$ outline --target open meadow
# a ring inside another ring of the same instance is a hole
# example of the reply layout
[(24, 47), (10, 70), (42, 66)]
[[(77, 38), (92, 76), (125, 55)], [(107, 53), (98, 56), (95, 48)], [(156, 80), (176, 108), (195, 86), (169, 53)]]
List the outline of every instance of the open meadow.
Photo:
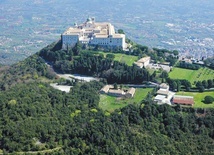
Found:
[(194, 84), (194, 81), (201, 81), (205, 80), (212, 79), (214, 78), (214, 70), (210, 69), (206, 67), (203, 67), (198, 70), (192, 70), (188, 69), (178, 68), (175, 67), (169, 74), (169, 77), (173, 79), (185, 79), (191, 82), (191, 84)]
[(100, 100), (99, 104), (100, 108), (104, 109), (102, 110), (108, 110), (106, 111), (112, 112), (116, 109), (122, 108), (128, 105), (129, 104), (137, 104), (141, 102), (146, 96), (148, 93), (148, 92), (152, 91), (152, 88), (138, 88), (137, 87), (136, 92), (133, 98), (125, 99), (119, 99), (116, 97), (110, 96), (106, 94), (101, 94), (100, 96)]
[(214, 91), (210, 92), (205, 92), (201, 93), (197, 92), (180, 92), (176, 93), (176, 95), (180, 95), (193, 96), (194, 98), (195, 103), (193, 107), (196, 108), (214, 108), (214, 103), (210, 104), (207, 104), (203, 103), (203, 101), (206, 95), (207, 96), (213, 96), (214, 98)]
[(108, 54), (114, 54), (115, 58), (113, 59), (116, 61), (118, 61), (122, 63), (126, 63), (127, 65), (132, 66), (132, 64), (138, 60), (138, 57), (136, 56), (123, 54), (121, 53), (113, 53), (99, 52), (99, 53), (104, 55), (104, 57)]

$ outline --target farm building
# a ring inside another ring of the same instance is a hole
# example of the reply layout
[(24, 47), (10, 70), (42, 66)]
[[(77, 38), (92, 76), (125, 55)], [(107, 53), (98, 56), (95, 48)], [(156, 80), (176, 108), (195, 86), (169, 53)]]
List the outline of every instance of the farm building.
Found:
[(134, 96), (135, 92), (135, 88), (130, 88), (126, 94), (127, 99), (128, 98), (132, 98)]
[(106, 85), (100, 90), (101, 91), (99, 92), (104, 94), (109, 92), (109, 89), (112, 89), (114, 87), (111, 85)]
[(169, 85), (165, 83), (162, 83), (162, 85), (161, 83), (159, 87), (161, 88), (157, 91), (157, 95), (154, 99), (154, 101), (158, 104), (167, 104), (171, 105), (171, 101), (173, 97), (175, 94), (174, 92), (169, 91)]
[(158, 104), (162, 104), (163, 103), (163, 99), (164, 101), (166, 98), (166, 96), (162, 95), (157, 95), (154, 99), (154, 101), (158, 103)]
[(109, 89), (108, 94), (112, 96), (121, 97), (126, 94), (125, 93), (123, 90), (117, 89)]
[(170, 71), (172, 67), (168, 66), (170, 65), (156, 64), (151, 63), (146, 67), (148, 68), (157, 70), (162, 69), (166, 71), (166, 72), (170, 72)]
[(194, 104), (194, 98), (192, 96), (188, 96), (174, 95), (173, 99), (173, 103), (175, 104), (182, 105), (193, 106)]
[(142, 68), (148, 66), (150, 62), (151, 57), (150, 59), (150, 57), (145, 57), (143, 58), (142, 58), (136, 62), (135, 63), (138, 67)]
[(158, 95), (162, 95), (167, 97), (169, 93), (169, 90), (160, 88), (157, 92)]
[(112, 85), (105, 85), (100, 91), (101, 94), (106, 94), (117, 97), (124, 97), (122, 96), (129, 98), (133, 97), (135, 93), (135, 88), (129, 88), (129, 89), (126, 93), (124, 90), (120, 89), (114, 89), (114, 86)]
[(165, 83), (161, 83), (160, 86), (161, 89), (164, 89), (169, 90), (169, 85)]

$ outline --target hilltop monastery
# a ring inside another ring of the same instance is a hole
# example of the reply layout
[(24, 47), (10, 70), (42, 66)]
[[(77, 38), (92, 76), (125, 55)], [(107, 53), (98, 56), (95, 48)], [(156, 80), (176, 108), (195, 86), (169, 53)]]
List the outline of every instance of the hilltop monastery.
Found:
[(126, 48), (125, 37), (125, 35), (123, 34), (119, 34), (115, 33), (115, 31), (114, 27), (111, 23), (103, 22), (101, 23), (95, 22), (95, 18), (88, 18), (87, 21), (82, 24), (78, 25), (75, 23), (73, 27), (68, 28), (62, 35), (62, 48), (65, 49), (68, 47), (72, 47), (78, 42), (89, 45), (96, 45), (110, 47), (116, 47), (124, 49)]

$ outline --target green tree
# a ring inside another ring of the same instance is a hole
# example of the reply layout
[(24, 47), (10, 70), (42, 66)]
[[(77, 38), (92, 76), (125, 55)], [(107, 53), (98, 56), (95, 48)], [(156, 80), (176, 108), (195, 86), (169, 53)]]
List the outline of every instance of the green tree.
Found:
[(115, 56), (114, 54), (107, 54), (106, 57), (107, 59), (114, 60)]
[(196, 83), (196, 87), (199, 88), (202, 86), (202, 82), (200, 81), (199, 81)]
[(82, 49), (80, 42), (77, 42), (76, 44), (72, 49), (74, 55), (79, 55)]
[(117, 83), (114, 83), (114, 89), (118, 89), (118, 87)]
[(174, 91), (176, 88), (177, 90), (177, 85), (176, 81), (173, 81), (171, 87), (172, 85), (171, 89)]
[(207, 80), (203, 80), (202, 83), (202, 85), (205, 87), (203, 88), (208, 88), (208, 84)]
[(167, 78), (168, 77), (168, 73), (166, 71), (162, 71), (161, 75), (159, 76), (162, 78)]
[(173, 54), (176, 56), (180, 53), (176, 50), (173, 50)]
[(205, 89), (204, 86), (200, 86), (199, 88), (199, 92), (204, 92)]
[(211, 96), (205, 96), (204, 101), (206, 104), (209, 104), (213, 102), (214, 100), (214, 98)]
[(179, 92), (181, 88), (181, 83), (178, 79), (177, 81), (177, 91)]
[(208, 84), (208, 88), (212, 88), (214, 85), (213, 80), (209, 79), (207, 82)]
[(118, 29), (118, 33), (121, 34), (125, 34), (123, 30), (122, 29)]

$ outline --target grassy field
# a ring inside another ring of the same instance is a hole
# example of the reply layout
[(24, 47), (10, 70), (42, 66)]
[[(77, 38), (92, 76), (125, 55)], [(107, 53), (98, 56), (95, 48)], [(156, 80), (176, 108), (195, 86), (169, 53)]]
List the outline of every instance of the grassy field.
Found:
[(205, 80), (212, 79), (214, 78), (214, 70), (210, 69), (206, 67), (202, 68), (198, 69), (200, 70), (193, 70), (178, 68), (173, 68), (173, 71), (169, 73), (169, 77), (173, 79), (185, 79), (189, 81), (193, 84), (194, 84), (194, 81), (201, 81)]
[(104, 110), (108, 110), (106, 111), (112, 112), (116, 109), (117, 109), (127, 106), (129, 104), (137, 104), (141, 102), (152, 89), (152, 88), (140, 88), (136, 89), (136, 94), (135, 92), (134, 98), (120, 100), (115, 97), (104, 94), (102, 94), (100, 95), (100, 99), (99, 106)]
[[(103, 54), (105, 58), (107, 54), (113, 54), (115, 56), (114, 60), (117, 61), (122, 62), (120, 63), (125, 63), (129, 66), (133, 66), (131, 65), (138, 60), (138, 57), (136, 56), (123, 54), (121, 53), (113, 53), (109, 52), (97, 51), (90, 51), (93, 52), (95, 54)], [(87, 50), (83, 50), (83, 52), (90, 52)]]
[(113, 60), (118, 61), (124, 63), (125, 63), (130, 66), (132, 66), (133, 63), (138, 60), (138, 57), (136, 56), (121, 54), (113, 54), (115, 55), (115, 59)]
[(132, 66), (133, 63), (138, 60), (138, 57), (137, 56), (129, 55), (118, 53), (112, 53), (98, 52), (104, 55), (105, 56), (108, 54), (114, 54), (115, 56), (114, 60), (117, 61), (122, 62), (120, 63), (125, 63), (130, 66)]
[(207, 96), (214, 96), (214, 91), (210, 92), (205, 92), (201, 93), (195, 92), (180, 92), (175, 94), (178, 95), (182, 95), (193, 96), (194, 98), (195, 103), (194, 106), (196, 108), (214, 108), (214, 103), (210, 104), (204, 104), (203, 101), (206, 95)]

